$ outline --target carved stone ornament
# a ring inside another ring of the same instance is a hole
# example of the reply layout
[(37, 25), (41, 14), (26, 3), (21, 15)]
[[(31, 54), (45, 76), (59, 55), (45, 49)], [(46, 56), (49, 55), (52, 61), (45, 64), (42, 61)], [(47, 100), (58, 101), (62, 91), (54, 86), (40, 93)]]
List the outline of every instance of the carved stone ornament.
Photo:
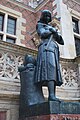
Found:
[(6, 52), (8, 53), (0, 52), (0, 77), (4, 77), (14, 79), (19, 79), (18, 71), (17, 67), (21, 65), (23, 62), (23, 60), (21, 56), (17, 56), (14, 54), (10, 53)]
[(69, 66), (69, 62), (67, 65), (62, 65), (62, 71), (61, 69), (62, 73), (63, 83), (62, 87), (71, 87), (69, 88), (73, 87), (72, 88), (74, 87), (76, 90), (76, 87), (80, 87), (79, 78), (79, 73), (78, 66), (76, 64), (72, 64), (72, 62)]
[(19, 81), (19, 78), (18, 67), (22, 65), (23, 61), (23, 58), (26, 53), (35, 55), (36, 53), (36, 51), (22, 47), (14, 44), (9, 43), (2, 41), (0, 41), (0, 77), (4, 77), (3, 78), (14, 80), (12, 79), (18, 79)]

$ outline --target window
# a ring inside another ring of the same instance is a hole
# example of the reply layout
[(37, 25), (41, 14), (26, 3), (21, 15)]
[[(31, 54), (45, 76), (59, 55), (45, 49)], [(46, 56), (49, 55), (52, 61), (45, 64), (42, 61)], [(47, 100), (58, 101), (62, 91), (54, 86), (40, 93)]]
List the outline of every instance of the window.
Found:
[(7, 33), (15, 35), (16, 33), (16, 19), (12, 18), (9, 16), (8, 17), (7, 29)]
[(13, 38), (8, 37), (7, 36), (6, 41), (11, 43), (15, 43), (15, 39)]
[(73, 30), (74, 32), (79, 34), (79, 20), (73, 17), (72, 16), (72, 20)]
[(6, 41), (11, 43), (15, 43), (16, 41), (16, 37), (17, 39), (16, 34), (16, 25), (17, 19), (16, 18), (5, 13), (0, 13), (0, 40)]
[(3, 35), (0, 35), (0, 40), (3, 40)]
[(4, 19), (4, 15), (0, 14), (0, 31), (3, 31), (3, 25)]
[(75, 43), (76, 55), (77, 56), (79, 56), (80, 54), (80, 27), (79, 29), (80, 25), (79, 26), (80, 22), (80, 17), (76, 17), (78, 18), (72, 16), (72, 19), (73, 31)]
[(79, 56), (80, 54), (80, 39), (76, 37), (75, 38), (74, 36), (75, 40), (76, 51), (76, 55)]

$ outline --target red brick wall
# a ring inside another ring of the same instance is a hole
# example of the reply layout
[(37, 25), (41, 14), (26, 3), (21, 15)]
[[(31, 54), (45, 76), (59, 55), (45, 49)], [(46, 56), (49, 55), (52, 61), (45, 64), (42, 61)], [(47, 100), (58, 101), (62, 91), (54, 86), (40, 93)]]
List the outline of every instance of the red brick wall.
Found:
[(79, 4), (76, 2), (72, 0), (63, 0), (63, 1), (67, 6), (76, 11), (80, 13), (80, 4)]
[(6, 1), (8, 0), (0, 0), (0, 4), (4, 6), (8, 7), (14, 10), (18, 11), (22, 13), (22, 16), (25, 20), (26, 18), (26, 24), (22, 23), (22, 26), (26, 26), (26, 32), (22, 32), (24, 31), (20, 32), (23, 34), (21, 35), (25, 35), (25, 40), (21, 40), (22, 43), (26, 45), (26, 47), (29, 47), (35, 49), (36, 48), (34, 44), (31, 39), (33, 37), (32, 34), (36, 29), (36, 24), (40, 16), (41, 11), (40, 13), (40, 11), (44, 9), (49, 9), (47, 10), (53, 11), (52, 4), (52, 2), (55, 0), (48, 0), (50, 1), (45, 4), (47, 5), (45, 5), (40, 9), (39, 10), (39, 11), (35, 13), (21, 7), (17, 6), (17, 5), (10, 2), (8, 1), (10, 0)]
[(0, 112), (0, 120), (6, 120), (6, 112)]
[[(31, 0), (21, 0), (22, 3), (28, 5), (29, 5), (30, 2), (31, 4)], [(37, 3), (40, 3), (44, 1), (45, 0), (41, 0)], [(35, 1), (37, 0), (32, 0)]]

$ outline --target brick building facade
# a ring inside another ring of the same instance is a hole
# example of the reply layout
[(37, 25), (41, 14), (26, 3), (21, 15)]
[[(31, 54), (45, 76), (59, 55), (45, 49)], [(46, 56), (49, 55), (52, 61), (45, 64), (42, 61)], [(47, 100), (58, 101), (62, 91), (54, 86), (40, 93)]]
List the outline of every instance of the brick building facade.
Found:
[[(55, 17), (54, 21), (56, 22), (56, 26), (59, 28), (63, 37), (65, 45), (63, 47), (59, 46), (60, 47), (61, 57), (60, 61), (62, 73), (63, 81), (63, 85), (59, 88), (58, 86), (57, 91), (57, 96), (62, 99), (66, 101), (80, 101), (80, 56), (79, 58), (80, 52), (80, 46), (79, 48), (80, 42), (80, 2), (75, 0), (4, 0), (0, 0), (0, 52), (0, 120), (18, 120), (19, 102), (20, 86), (20, 82), (18, 70), (17, 68), (22, 64), (23, 58), (26, 53), (36, 55), (37, 53), (37, 46), (39, 42), (39, 39), (36, 33), (36, 24), (40, 16), (40, 14), (41, 10), (46, 9), (50, 10), (52, 13), (53, 18)], [(46, 98), (47, 96), (47, 88), (43, 88), (45, 89), (43, 90)], [(55, 24), (53, 21), (52, 24)]]
[[(44, 1), (43, 2), (43, 3), (40, 4), (40, 7), (40, 8), (35, 9), (31, 7), (27, 4), (29, 4), (28, 2), (30, 1), (26, 2), (26, 0), (22, 1), (23, 2), (9, 1), (10, 0), (6, 1), (8, 0), (2, 1), (2, 0), (0, 1), (1, 9), (3, 12), (5, 8), (6, 13), (4, 12), (2, 13), (6, 14), (7, 12), (8, 16), (10, 13), (11, 17), (12, 17), (16, 19), (17, 19), (16, 22), (16, 24), (18, 24), (18, 20), (19, 21), (19, 25), (17, 25), (16, 26), (16, 33), (15, 37), (17, 37), (17, 40), (16, 38), (15, 43), (24, 46), (31, 48), (36, 49), (34, 45), (33, 41), (31, 41), (31, 40), (33, 36), (34, 31), (35, 33), (36, 28), (36, 24), (39, 18), (40, 12), (40, 11), (44, 9), (48, 9), (52, 11), (52, 5), (53, 1), (50, 1), (46, 0), (46, 5)], [(18, 29), (19, 30), (19, 34), (18, 31)], [(5, 23), (5, 18), (4, 21)], [(43, 4), (42, 6), (41, 5), (42, 4)], [(3, 7), (4, 5), (4, 9)], [(21, 33), (21, 37), (20, 35)], [(18, 36), (17, 34), (18, 33)]]

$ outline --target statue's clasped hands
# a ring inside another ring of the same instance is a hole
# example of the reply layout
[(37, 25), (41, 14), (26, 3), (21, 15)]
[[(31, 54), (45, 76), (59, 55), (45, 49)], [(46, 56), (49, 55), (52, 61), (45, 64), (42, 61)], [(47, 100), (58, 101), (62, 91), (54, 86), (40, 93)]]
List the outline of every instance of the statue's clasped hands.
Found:
[(48, 29), (54, 34), (56, 34), (56, 32), (57, 32), (55, 28), (52, 27)]

